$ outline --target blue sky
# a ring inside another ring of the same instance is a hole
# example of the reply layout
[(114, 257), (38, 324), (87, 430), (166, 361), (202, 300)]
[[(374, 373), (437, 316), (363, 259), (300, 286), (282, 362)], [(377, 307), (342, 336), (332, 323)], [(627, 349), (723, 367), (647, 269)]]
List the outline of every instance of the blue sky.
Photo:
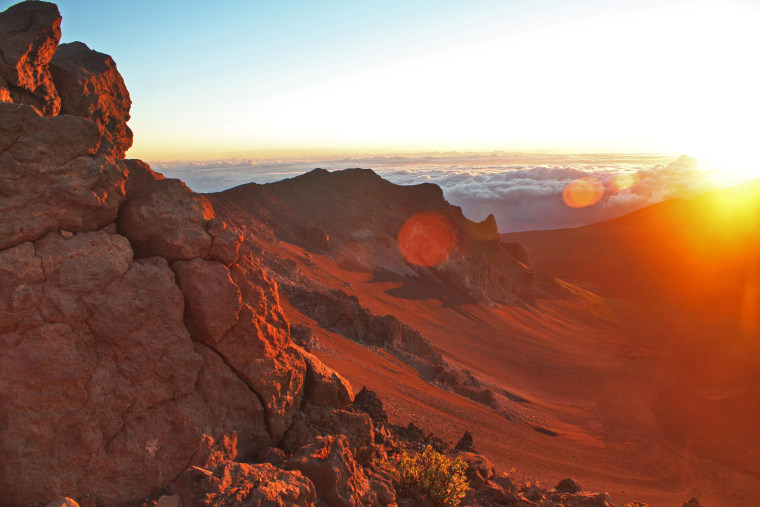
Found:
[[(682, 152), (711, 157), (731, 153), (735, 163), (746, 158), (757, 133), (754, 120), (760, 112), (756, 90), (760, 88), (755, 49), (760, 46), (760, 4), (749, 0), (635, 1), (356, 1), (92, 2), (61, 0), (63, 41), (81, 40), (94, 49), (113, 55), (130, 91), (135, 144), (129, 155), (153, 160), (275, 156), (288, 153), (359, 153), (464, 150), (517, 150)], [(14, 3), (0, 0), (0, 10)]]

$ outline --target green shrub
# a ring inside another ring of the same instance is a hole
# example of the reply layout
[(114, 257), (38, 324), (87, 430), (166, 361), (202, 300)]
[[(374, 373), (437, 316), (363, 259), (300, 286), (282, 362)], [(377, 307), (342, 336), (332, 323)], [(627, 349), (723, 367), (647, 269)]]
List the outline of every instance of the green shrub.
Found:
[(410, 456), (404, 451), (397, 462), (393, 471), (394, 478), (402, 485), (426, 493), (437, 506), (454, 506), (459, 505), (469, 486), (465, 473), (468, 465), (461, 459), (451, 459), (428, 446), (423, 453)]

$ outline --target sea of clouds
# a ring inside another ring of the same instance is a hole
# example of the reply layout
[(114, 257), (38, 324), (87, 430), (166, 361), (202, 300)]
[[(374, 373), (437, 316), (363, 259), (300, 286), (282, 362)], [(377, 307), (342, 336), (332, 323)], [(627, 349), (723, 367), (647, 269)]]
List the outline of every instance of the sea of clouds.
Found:
[[(462, 154), (455, 153), (411, 156), (380, 156), (319, 160), (250, 160), (153, 162), (151, 167), (169, 177), (180, 178), (197, 192), (215, 192), (250, 182), (263, 184), (297, 176), (318, 167), (335, 170), (353, 167), (370, 168), (388, 180), (403, 185), (430, 183), (439, 185), (450, 203), (460, 206), (467, 217), (479, 221), (493, 213), (501, 232), (516, 232), (528, 230), (576, 227), (617, 217), (655, 203), (674, 198), (690, 198), (715, 188), (713, 176), (701, 167), (696, 159), (687, 156), (606, 154), (584, 155), (548, 155), (499, 153), (479, 154)], [(595, 205), (579, 208), (569, 207), (563, 199), (563, 190), (572, 182), (581, 178), (594, 178), (603, 184), (604, 193)]]

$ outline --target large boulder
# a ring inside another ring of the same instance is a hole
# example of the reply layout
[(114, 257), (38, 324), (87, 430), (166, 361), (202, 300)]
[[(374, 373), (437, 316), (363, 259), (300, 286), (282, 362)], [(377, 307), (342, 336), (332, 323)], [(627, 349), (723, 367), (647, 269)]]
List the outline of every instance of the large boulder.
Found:
[[(184, 325), (183, 296), (165, 259), (151, 258), (135, 261), (127, 239), (119, 235), (98, 231), (65, 237), (56, 231), (38, 240), (0, 251), (0, 284), (2, 325), (0, 337), (0, 404), (3, 408), (3, 438), (0, 442), (0, 485), (5, 503), (23, 504), (49, 500), (63, 493), (74, 498), (86, 493), (93, 495), (105, 506), (148, 495), (177, 476), (203, 448), (205, 434), (218, 441), (238, 430), (249, 454), (269, 444), (262, 405), (243, 383), (210, 351), (197, 352)], [(227, 454), (234, 458), (236, 447)]]
[(37, 1), (31, 1), (16, 4), (0, 14), (0, 101), (30, 104), (40, 114), (46, 116), (56, 116), (61, 108), (61, 102), (48, 67), (61, 37), (60, 23), (61, 17), (55, 4)]
[(288, 468), (300, 471), (314, 483), (318, 496), (332, 507), (358, 507), (372, 503), (370, 499), (371, 491), (369, 482), (361, 466), (356, 463), (351, 452), (347, 441), (344, 436), (317, 437), (313, 443), (298, 450), (288, 464)]
[(94, 156), (98, 146), (98, 132), (90, 121), (66, 115), (49, 118), (40, 117), (30, 106), (0, 102), (0, 217), (0, 249), (39, 238), (47, 232), (62, 229), (70, 231), (89, 231), (101, 228), (115, 220), (119, 206), (123, 202), (126, 173), (123, 163), (111, 161), (103, 157)]
[(83, 42), (73, 42), (60, 45), (50, 61), (50, 71), (61, 98), (61, 113), (82, 117), (91, 120), (98, 128), (101, 140), (98, 153), (122, 160), (133, 141), (133, 133), (126, 124), (130, 117), (131, 100), (123, 79), (110, 56), (89, 49)]

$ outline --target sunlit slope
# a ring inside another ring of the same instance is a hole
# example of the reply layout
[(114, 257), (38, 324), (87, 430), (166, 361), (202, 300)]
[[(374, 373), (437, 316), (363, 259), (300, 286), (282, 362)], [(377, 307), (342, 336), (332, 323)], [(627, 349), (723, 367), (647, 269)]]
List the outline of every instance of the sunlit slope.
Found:
[(736, 187), (704, 195), (691, 200), (673, 200), (654, 205), (620, 218), (580, 228), (507, 234), (507, 240), (521, 242), (528, 250), (533, 266), (581, 285), (600, 294), (614, 297), (641, 299), (671, 305), (688, 311), (736, 322), (746, 331), (757, 333), (760, 302), (760, 179)]

